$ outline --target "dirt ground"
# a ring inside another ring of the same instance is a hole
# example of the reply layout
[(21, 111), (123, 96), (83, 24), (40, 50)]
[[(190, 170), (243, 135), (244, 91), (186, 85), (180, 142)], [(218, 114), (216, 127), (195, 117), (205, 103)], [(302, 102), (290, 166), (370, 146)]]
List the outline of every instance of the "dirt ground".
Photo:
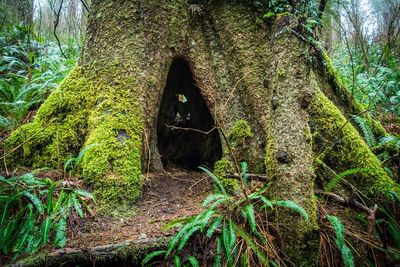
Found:
[(165, 224), (174, 219), (193, 215), (201, 211), (201, 201), (211, 190), (211, 184), (210, 179), (205, 173), (192, 172), (177, 170), (170, 170), (172, 171), (161, 173), (153, 173), (148, 175), (143, 188), (143, 194), (139, 199), (135, 207), (136, 211), (134, 215), (122, 218), (98, 217), (97, 216), (91, 219), (86, 219), (69, 231), (68, 236), (68, 242), (66, 248), (81, 249), (98, 246), (118, 243), (127, 240), (132, 240), (168, 236), (172, 234), (174, 230), (163, 231), (162, 229)]

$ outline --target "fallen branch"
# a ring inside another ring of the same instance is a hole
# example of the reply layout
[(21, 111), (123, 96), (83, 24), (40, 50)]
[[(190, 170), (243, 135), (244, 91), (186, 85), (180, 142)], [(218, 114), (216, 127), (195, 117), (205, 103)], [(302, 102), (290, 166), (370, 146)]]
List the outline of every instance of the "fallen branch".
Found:
[[(247, 174), (247, 178), (250, 180), (266, 181), (265, 180), (267, 179), (267, 175), (257, 174)], [(230, 178), (241, 179), (241, 175), (237, 173), (233, 174), (228, 174), (223, 177), (227, 178)]]
[(315, 192), (318, 194), (324, 195), (334, 200), (339, 204), (346, 207), (356, 209), (367, 213), (368, 215), (368, 232), (371, 237), (375, 229), (376, 214), (378, 206), (377, 207), (376, 203), (372, 209), (369, 208), (357, 201), (349, 198), (342, 197), (336, 194), (322, 191), (323, 190), (316, 190)]
[(169, 240), (169, 237), (165, 237), (161, 238), (147, 238), (135, 240), (129, 240), (119, 243), (93, 247), (89, 248), (75, 249), (69, 248), (61, 249), (45, 254), (44, 253), (18, 261), (16, 264), (11, 264), (7, 266), (59, 266), (66, 265), (71, 266), (80, 265), (89, 266), (93, 265), (97, 262), (101, 265), (111, 265), (120, 261), (124, 261), (129, 257), (133, 265), (140, 265), (141, 260), (149, 253), (158, 249), (165, 248)]

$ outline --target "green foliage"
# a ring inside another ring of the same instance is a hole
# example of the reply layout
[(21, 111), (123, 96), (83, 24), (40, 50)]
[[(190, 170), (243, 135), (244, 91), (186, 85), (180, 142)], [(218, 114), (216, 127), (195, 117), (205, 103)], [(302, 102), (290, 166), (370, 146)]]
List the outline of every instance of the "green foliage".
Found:
[(364, 139), (370, 148), (376, 145), (376, 141), (373, 133), (371, 125), (369, 124), (367, 120), (359, 116), (354, 116), (354, 120), (360, 128), (363, 134)]
[(93, 200), (93, 196), (89, 193), (83, 190), (68, 185), (62, 181), (54, 181), (49, 178), (39, 178), (30, 173), (19, 176), (7, 178), (0, 176), (0, 252), (4, 255), (12, 255), (14, 259), (21, 255), (30, 254), (34, 253), (43, 246), (47, 245), (51, 239), (54, 232), (53, 246), (62, 247), (66, 244), (66, 237), (67, 223), (69, 219), (69, 215), (74, 211), (79, 217), (84, 218), (84, 212), (82, 208), (82, 203), (87, 206), (86, 202)]
[(325, 191), (329, 192), (330, 191), (342, 181), (344, 177), (358, 173), (363, 172), (370, 172), (371, 170), (372, 169), (362, 168), (353, 168), (355, 169), (350, 169), (335, 175), (329, 182), (326, 186), (325, 189)]
[(332, 56), (334, 65), (337, 69), (350, 93), (373, 115), (378, 115), (382, 113), (391, 113), (396, 116), (400, 116), (400, 111), (399, 107), (400, 101), (400, 71), (398, 60), (389, 56), (386, 63), (382, 59), (382, 55), (384, 48), (379, 44), (371, 44), (368, 50), (369, 66), (362, 60), (365, 55), (355, 48), (348, 50), (344, 45), (336, 47)]
[(334, 231), (335, 231), (336, 237), (335, 243), (341, 254), (344, 266), (349, 267), (355, 267), (354, 260), (352, 253), (350, 249), (346, 244), (345, 242), (345, 238), (344, 227), (341, 221), (338, 217), (327, 215), (328, 220), (332, 226)]
[(79, 165), (80, 164), (83, 157), (88, 150), (93, 147), (97, 145), (98, 144), (92, 144), (85, 147), (85, 148), (81, 150), (77, 157), (70, 157), (65, 160), (63, 170), (64, 168), (64, 172), (69, 172), (69, 177), (72, 177), (76, 172)]
[[(392, 191), (388, 191), (383, 194), (386, 199), (391, 201), (381, 201), (378, 206), (378, 211), (379, 209), (381, 216), (375, 221), (378, 227), (378, 231), (379, 239), (384, 243), (389, 244), (400, 251), (400, 212), (399, 208), (400, 206), (400, 195), (397, 193)], [(398, 253), (399, 255), (396, 257), (400, 257), (399, 251)]]
[(47, 95), (59, 84), (75, 63), (79, 50), (76, 44), (72, 42), (68, 45), (69, 49), (63, 49), (70, 52), (68, 54), (69, 59), (63, 58), (60, 54), (58, 47), (52, 43), (42, 43), (31, 39), (32, 32), (26, 27), (22, 25), (15, 25), (7, 30), (0, 31), (0, 130), (9, 129), (13, 129), (21, 123), (30, 110), (36, 109), (44, 100)]
[[(187, 220), (174, 221), (173, 225), (181, 225), (182, 227), (170, 241), (166, 251), (159, 251), (149, 254), (142, 263), (143, 266), (152, 262), (151, 260), (155, 257), (163, 255), (165, 260), (174, 262), (176, 267), (184, 259), (187, 252), (182, 249), (186, 248), (189, 249), (188, 242), (194, 235), (200, 235), (205, 242), (204, 247), (212, 247), (214, 251), (212, 259), (214, 266), (235, 266), (240, 262), (245, 262), (252, 266), (259, 265), (263, 266), (276, 263), (281, 261), (273, 244), (269, 238), (270, 235), (266, 227), (269, 223), (265, 217), (267, 213), (276, 207), (286, 207), (300, 214), (307, 220), (308, 216), (304, 209), (295, 203), (287, 200), (281, 201), (273, 201), (269, 200), (263, 195), (268, 187), (267, 185), (256, 190), (248, 194), (249, 189), (246, 177), (247, 168), (247, 164), (241, 163), (241, 170), (242, 184), (245, 189), (241, 195), (230, 195), (224, 187), (219, 178), (206, 168), (200, 167), (203, 171), (207, 173), (214, 182), (216, 191), (204, 199), (202, 205), (205, 209), (194, 217)], [(196, 258), (192, 256), (188, 258), (193, 267), (198, 265)]]

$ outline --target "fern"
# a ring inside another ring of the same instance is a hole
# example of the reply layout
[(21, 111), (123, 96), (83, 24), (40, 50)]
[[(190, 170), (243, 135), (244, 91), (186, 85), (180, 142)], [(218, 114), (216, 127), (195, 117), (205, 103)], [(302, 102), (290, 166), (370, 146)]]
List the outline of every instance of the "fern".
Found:
[(363, 136), (365, 140), (369, 147), (374, 147), (376, 144), (376, 140), (372, 131), (371, 127), (365, 119), (359, 116), (354, 116), (354, 120), (360, 128), (363, 134)]
[(67, 227), (66, 217), (62, 217), (57, 223), (55, 226), (55, 231), (54, 246), (59, 247), (63, 247), (65, 246), (67, 241), (66, 237), (66, 233)]
[(342, 181), (344, 177), (358, 173), (363, 172), (370, 172), (371, 170), (372, 169), (364, 168), (353, 168), (355, 169), (350, 169), (335, 175), (334, 178), (331, 179), (325, 188), (325, 191), (328, 192), (330, 191)]
[(55, 232), (53, 243), (59, 247), (63, 247), (66, 243), (66, 229), (69, 211), (75, 209), (79, 216), (83, 216), (84, 212), (81, 203), (85, 203), (83, 199), (77, 198), (78, 194), (88, 196), (92, 196), (85, 191), (72, 188), (63, 188), (61, 182), (55, 182), (48, 178), (45, 179), (37, 178), (31, 172), (23, 175), (9, 178), (0, 177), (0, 253), (4, 255), (10, 255), (14, 259), (19, 256), (28, 253), (33, 254), (40, 248), (49, 243), (53, 231)]
[(150, 261), (156, 257), (160, 256), (166, 253), (166, 251), (162, 250), (158, 251), (155, 251), (147, 255), (143, 260), (141, 264), (142, 266), (146, 266), (146, 264), (150, 262)]
[(298, 213), (306, 220), (308, 220), (308, 215), (306, 211), (300, 206), (296, 203), (290, 200), (282, 200), (280, 201), (272, 201), (273, 206), (279, 206), (288, 208)]
[(247, 164), (246, 162), (242, 162), (241, 165), (241, 173), (242, 171), (241, 176), (242, 182), (244, 187), (247, 187), (247, 183), (248, 179), (247, 174)]
[(199, 264), (196, 258), (192, 256), (189, 256), (187, 260), (186, 262), (185, 260), (185, 263), (188, 262), (190, 263), (192, 267), (198, 267), (199, 265)]
[(244, 216), (247, 220), (250, 225), (252, 232), (255, 233), (257, 231), (256, 226), (256, 222), (253, 205), (249, 204), (245, 206), (242, 211)]
[(344, 227), (341, 221), (338, 217), (329, 215), (326, 216), (328, 220), (332, 226), (336, 234), (336, 238), (335, 241), (336, 245), (341, 253), (342, 259), (343, 262), (346, 267), (353, 267), (355, 266), (353, 256), (351, 251), (345, 243), (345, 240)]
[(176, 255), (174, 255), (174, 266), (176, 267), (180, 267), (181, 266), (181, 262), (179, 257)]
[(200, 165), (199, 169), (202, 170), (208, 174), (214, 181), (217, 186), (218, 189), (221, 194), (227, 195), (224, 187), (221, 182), (212, 172), (207, 169), (208, 168), (202, 167)]
[[(259, 232), (259, 229), (264, 231), (265, 226), (258, 226), (258, 222), (256, 218), (265, 216), (265, 209), (277, 206), (289, 208), (300, 214), (306, 219), (308, 218), (306, 211), (301, 207), (292, 201), (287, 200), (277, 201), (268, 200), (263, 194), (268, 189), (268, 183), (255, 192), (246, 195), (246, 190), (240, 195), (231, 195), (227, 193), (218, 177), (213, 174), (207, 169), (201, 167), (201, 169), (210, 175), (216, 185), (215, 188), (216, 193), (208, 196), (203, 200), (202, 205), (206, 209), (191, 218), (185, 218), (173, 221), (167, 224), (164, 228), (170, 228), (174, 226), (182, 226), (181, 228), (170, 241), (166, 251), (160, 251), (154, 254), (150, 254), (141, 264), (147, 264), (151, 262), (151, 255), (164, 255), (164, 260), (172, 262), (176, 265), (178, 261), (187, 255), (183, 250), (188, 247), (187, 245), (194, 234), (203, 235), (202, 241), (214, 243), (210, 247), (215, 247), (216, 253), (214, 253), (213, 266), (232, 266), (243, 261), (248, 262), (256, 261), (266, 265), (276, 265), (276, 261), (268, 261), (268, 253), (271, 253), (273, 245), (268, 243), (266, 238)], [(242, 183), (247, 185), (247, 164), (241, 163), (242, 175)], [(184, 262), (179, 264), (186, 266), (189, 262), (193, 266), (198, 266), (198, 261), (190, 257)], [(204, 247), (210, 246), (210, 244), (205, 244)]]

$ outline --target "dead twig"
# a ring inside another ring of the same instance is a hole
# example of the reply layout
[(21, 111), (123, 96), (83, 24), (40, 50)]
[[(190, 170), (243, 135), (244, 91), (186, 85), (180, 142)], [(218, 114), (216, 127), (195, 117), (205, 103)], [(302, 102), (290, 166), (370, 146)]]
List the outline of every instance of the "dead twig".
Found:
[(357, 201), (349, 198), (342, 197), (336, 194), (328, 192), (325, 192), (321, 190), (318, 190), (314, 191), (318, 194), (321, 194), (326, 196), (334, 200), (341, 205), (347, 207), (359, 210), (367, 213), (368, 215), (368, 232), (371, 237), (375, 229), (376, 214), (378, 206), (375, 204), (373, 208), (371, 209)]
[[(251, 180), (265, 181), (267, 179), (267, 175), (257, 174), (246, 174), (247, 178)], [(236, 173), (234, 174), (229, 174), (225, 175), (226, 178), (230, 178), (241, 179), (241, 174)]]
[(165, 125), (167, 128), (171, 128), (173, 130), (180, 130), (189, 131), (193, 131), (208, 135), (209, 134), (216, 129), (218, 128), (216, 127), (211, 128), (209, 131), (203, 131), (198, 129), (192, 128), (187, 128), (175, 126), (169, 125), (165, 123)]

